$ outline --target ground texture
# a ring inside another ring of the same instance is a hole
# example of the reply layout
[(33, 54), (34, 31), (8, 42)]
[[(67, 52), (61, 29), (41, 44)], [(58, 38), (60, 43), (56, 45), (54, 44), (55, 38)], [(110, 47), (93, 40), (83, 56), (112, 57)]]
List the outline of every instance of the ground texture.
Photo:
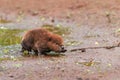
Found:
[(0, 0), (0, 14), (1, 18), (5, 19), (12, 20), (12, 23), (8, 24), (0, 24), (0, 27), (14, 28), (18, 28), (22, 29), (26, 28), (28, 29), (32, 28), (37, 27), (43, 24), (50, 24), (59, 26), (60, 25), (68, 27), (71, 29), (71, 33), (65, 38), (65, 43), (66, 45), (69, 41), (71, 45), (65, 47), (69, 50), (65, 54), (65, 56), (54, 57), (52, 56), (29, 57), (23, 57), (22, 59), (18, 60), (9, 60), (0, 62), (0, 80), (120, 80), (120, 47), (116, 47), (111, 49), (100, 48), (96, 49), (88, 49), (84, 52), (78, 51), (70, 52), (70, 50), (76, 48), (91, 47), (110, 46), (117, 45), (120, 41), (120, 1), (118, 0), (84, 0)]

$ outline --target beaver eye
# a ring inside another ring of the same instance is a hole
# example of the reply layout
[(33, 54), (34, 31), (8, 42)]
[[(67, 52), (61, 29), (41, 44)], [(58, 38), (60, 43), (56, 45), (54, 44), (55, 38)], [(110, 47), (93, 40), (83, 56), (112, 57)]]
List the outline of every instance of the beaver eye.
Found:
[(48, 41), (51, 41), (53, 39), (49, 38)]

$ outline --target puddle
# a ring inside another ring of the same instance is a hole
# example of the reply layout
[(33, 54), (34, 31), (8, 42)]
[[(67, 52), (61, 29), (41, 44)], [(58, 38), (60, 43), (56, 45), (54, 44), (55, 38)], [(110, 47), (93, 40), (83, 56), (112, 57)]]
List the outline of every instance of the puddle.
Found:
[[(20, 43), (21, 41), (21, 37), (22, 33), (26, 30), (14, 29), (9, 29), (2, 27), (0, 27), (0, 61), (9, 60), (13, 60), (22, 55), (20, 53), (21, 47)], [(70, 33), (69, 30), (69, 28), (60, 26), (55, 26), (46, 24), (41, 27), (43, 27), (52, 32), (58, 34), (62, 36), (66, 35)], [(57, 54), (49, 53), (52, 55), (57, 56), (59, 55)]]
[(61, 57), (66, 55), (64, 54), (55, 52), (51, 51), (52, 52), (47, 53), (47, 56), (57, 57)]

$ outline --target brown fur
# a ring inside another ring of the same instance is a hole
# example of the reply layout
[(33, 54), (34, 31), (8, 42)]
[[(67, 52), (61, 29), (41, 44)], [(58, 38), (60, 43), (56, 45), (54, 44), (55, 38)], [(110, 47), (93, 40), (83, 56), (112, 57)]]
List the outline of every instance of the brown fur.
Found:
[(21, 43), (22, 47), (22, 51), (27, 50), (30, 52), (31, 50), (35, 50), (33, 51), (37, 52), (45, 54), (47, 52), (53, 51), (58, 52), (65, 52), (66, 51), (63, 46), (63, 41), (62, 37), (56, 34), (54, 34), (45, 29), (41, 28), (36, 28), (38, 29), (33, 29), (26, 32), (24, 36), (22, 38), (22, 42)]

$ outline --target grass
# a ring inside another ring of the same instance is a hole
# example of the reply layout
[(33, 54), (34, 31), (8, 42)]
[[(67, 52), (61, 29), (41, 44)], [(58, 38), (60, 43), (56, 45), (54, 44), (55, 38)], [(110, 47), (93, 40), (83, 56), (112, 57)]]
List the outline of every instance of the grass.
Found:
[(15, 29), (0, 29), (0, 45), (4, 46), (16, 44), (19, 44), (21, 40), (21, 38), (19, 34), (22, 32), (23, 32), (23, 30)]

